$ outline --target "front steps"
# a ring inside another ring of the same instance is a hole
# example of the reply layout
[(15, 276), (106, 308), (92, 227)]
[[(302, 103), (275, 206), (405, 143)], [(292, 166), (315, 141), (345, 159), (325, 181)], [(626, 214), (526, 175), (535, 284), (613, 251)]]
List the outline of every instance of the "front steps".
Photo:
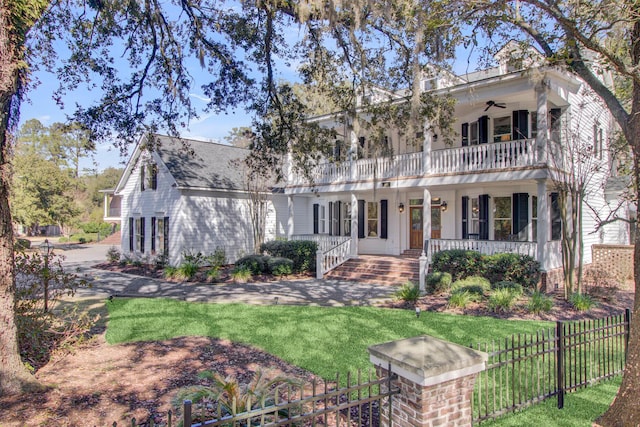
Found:
[(419, 284), (419, 260), (414, 258), (387, 256), (361, 255), (357, 258), (352, 258), (325, 275), (325, 279), (334, 280), (353, 281), (355, 282), (388, 285), (400, 285), (412, 280), (414, 284)]

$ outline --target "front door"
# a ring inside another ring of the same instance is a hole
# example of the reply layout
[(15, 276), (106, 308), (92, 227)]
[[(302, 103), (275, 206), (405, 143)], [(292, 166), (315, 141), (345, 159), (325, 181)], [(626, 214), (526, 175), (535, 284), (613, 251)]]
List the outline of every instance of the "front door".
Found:
[(423, 207), (410, 207), (410, 249), (423, 249)]

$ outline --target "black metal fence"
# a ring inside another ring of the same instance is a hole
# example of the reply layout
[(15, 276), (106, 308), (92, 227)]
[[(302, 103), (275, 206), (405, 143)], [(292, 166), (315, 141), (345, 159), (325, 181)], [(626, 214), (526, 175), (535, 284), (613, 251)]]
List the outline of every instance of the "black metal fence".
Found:
[(473, 398), (474, 422), (480, 422), (521, 408), (554, 396), (558, 398), (558, 407), (563, 408), (565, 393), (587, 386), (601, 380), (621, 374), (625, 364), (629, 333), (630, 310), (626, 310), (624, 314), (598, 319), (573, 322), (557, 322), (556, 327), (530, 335), (518, 334), (502, 341), (476, 345), (478, 350), (488, 353), (489, 357), (486, 370), (477, 377)]

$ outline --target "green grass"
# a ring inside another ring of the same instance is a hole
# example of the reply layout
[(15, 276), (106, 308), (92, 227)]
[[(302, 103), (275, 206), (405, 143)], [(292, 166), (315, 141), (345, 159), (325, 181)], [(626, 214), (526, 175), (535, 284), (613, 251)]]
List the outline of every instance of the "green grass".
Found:
[(112, 344), (125, 342), (163, 340), (181, 336), (211, 336), (253, 345), (296, 365), (328, 379), (333, 378), (338, 371), (341, 375), (361, 369), (365, 371), (371, 368), (367, 348), (371, 345), (403, 338), (427, 334), (463, 345), (494, 340), (518, 333), (531, 333), (554, 326), (549, 322), (518, 321), (425, 312), (417, 319), (413, 310), (399, 310), (368, 307), (320, 307), (276, 305), (270, 306), (194, 303), (165, 299), (116, 299), (108, 304), (109, 320), (106, 338)]
[(520, 412), (506, 415), (494, 420), (489, 421), (479, 424), (483, 427), (509, 427), (532, 426), (577, 427), (587, 427), (592, 425), (592, 421), (605, 412), (614, 398), (621, 383), (621, 376), (612, 380), (566, 395), (564, 408), (560, 410), (557, 407), (557, 400), (553, 398), (532, 406)]

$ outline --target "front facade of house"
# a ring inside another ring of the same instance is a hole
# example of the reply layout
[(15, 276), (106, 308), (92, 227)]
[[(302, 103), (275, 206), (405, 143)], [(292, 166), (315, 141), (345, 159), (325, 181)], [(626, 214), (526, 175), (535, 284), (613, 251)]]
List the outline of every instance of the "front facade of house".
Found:
[(608, 143), (613, 133), (612, 122), (606, 108), (584, 91), (584, 84), (569, 74), (553, 68), (513, 71), (504, 63), (497, 68), (463, 76), (432, 79), (424, 86), (436, 94), (449, 95), (456, 99), (454, 132), (443, 136), (444, 131), (425, 123), (419, 146), (409, 143), (390, 129), (383, 138), (389, 156), (377, 157), (368, 154), (369, 135), (356, 133), (351, 129), (343, 131), (345, 124), (330, 115), (320, 119), (325, 126), (339, 128), (346, 137), (335, 144), (349, 149), (343, 161), (317, 164), (313, 185), (292, 172), (285, 190), (290, 208), (288, 235), (344, 236), (351, 239), (351, 255), (364, 254), (398, 255), (412, 249), (430, 254), (439, 250), (456, 248), (477, 250), (484, 253), (513, 252), (530, 255), (539, 260), (544, 272), (562, 267), (560, 199), (553, 178), (575, 167), (574, 152), (567, 147), (578, 140), (587, 147), (592, 169), (587, 187), (587, 205), (583, 209), (584, 263), (591, 263), (591, 245), (605, 243), (628, 244), (629, 231), (623, 222), (616, 222), (596, 230), (597, 216), (604, 219), (609, 208), (603, 191), (615, 159), (609, 158)]
[[(254, 252), (249, 195), (244, 189), (241, 160), (247, 155), (247, 150), (236, 147), (200, 141), (177, 139), (156, 135), (154, 150), (144, 149), (146, 136), (138, 144), (114, 192), (115, 197), (120, 198), (121, 238), (121, 250), (124, 255), (147, 262), (164, 255), (171, 266), (180, 264), (188, 253), (209, 255), (219, 248), (224, 249), (230, 262)], [(277, 218), (286, 218), (287, 207), (285, 197), (271, 194), (268, 199), (267, 217), (265, 234), (268, 241), (284, 233), (284, 226)]]

